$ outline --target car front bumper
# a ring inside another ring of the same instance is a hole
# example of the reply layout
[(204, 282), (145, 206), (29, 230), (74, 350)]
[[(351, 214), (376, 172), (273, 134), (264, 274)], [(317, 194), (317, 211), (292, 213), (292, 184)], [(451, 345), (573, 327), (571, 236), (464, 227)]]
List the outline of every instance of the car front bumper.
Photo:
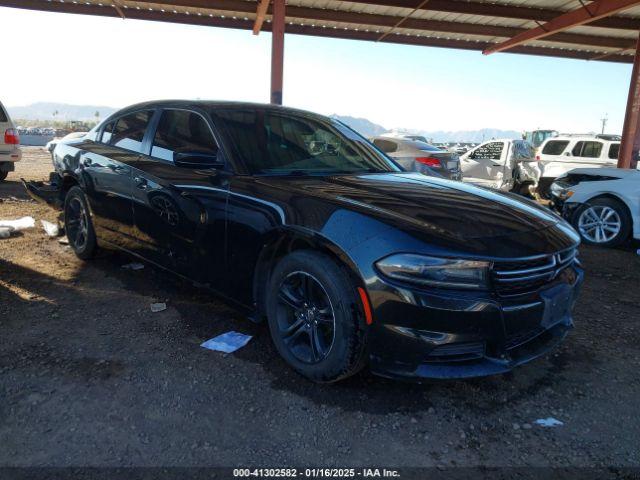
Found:
[(583, 270), (576, 265), (566, 269), (550, 284), (538, 291), (512, 298), (501, 298), (487, 294), (483, 296), (466, 292), (420, 291), (392, 284), (378, 278), (371, 294), (374, 305), (374, 317), (370, 339), (370, 364), (372, 372), (386, 377), (412, 379), (431, 378), (447, 379), (477, 377), (507, 372), (542, 355), (562, 341), (573, 326), (572, 311), (583, 280)]

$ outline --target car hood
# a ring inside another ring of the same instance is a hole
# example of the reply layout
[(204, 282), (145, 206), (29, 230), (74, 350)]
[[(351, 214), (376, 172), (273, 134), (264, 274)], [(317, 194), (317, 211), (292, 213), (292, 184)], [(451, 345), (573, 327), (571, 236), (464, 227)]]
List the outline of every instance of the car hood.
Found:
[(633, 169), (611, 168), (578, 168), (568, 171), (567, 175), (571, 174), (586, 175), (597, 177), (610, 177), (623, 179), (632, 178), (636, 178), (640, 179), (640, 171)]
[(362, 211), (398, 228), (423, 231), (431, 236), (446, 237), (459, 240), (507, 236), (545, 229), (558, 223), (562, 220), (550, 211), (528, 200), (511, 194), (497, 192), (457, 182), (411, 173), (395, 174), (391, 173), (316, 177), (264, 177), (262, 182), (284, 189), (294, 195), (304, 194), (323, 198), (346, 208)]

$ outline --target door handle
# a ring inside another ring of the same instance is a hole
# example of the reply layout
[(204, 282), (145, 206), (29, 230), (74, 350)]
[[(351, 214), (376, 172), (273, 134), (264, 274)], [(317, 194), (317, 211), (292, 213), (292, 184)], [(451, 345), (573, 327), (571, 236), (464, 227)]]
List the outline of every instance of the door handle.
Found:
[(146, 179), (142, 177), (134, 177), (134, 181), (136, 185), (137, 188), (144, 190), (148, 188), (148, 183)]

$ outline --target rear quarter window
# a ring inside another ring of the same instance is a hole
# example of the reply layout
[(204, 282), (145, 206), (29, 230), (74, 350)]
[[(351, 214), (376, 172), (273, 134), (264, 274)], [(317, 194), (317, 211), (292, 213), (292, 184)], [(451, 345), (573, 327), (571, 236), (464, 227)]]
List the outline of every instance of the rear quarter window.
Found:
[(553, 140), (548, 142), (542, 149), (542, 154), (549, 155), (561, 155), (570, 142), (568, 141)]
[(2, 105), (0, 105), (0, 122), (4, 123), (7, 122), (8, 122), (8, 116)]
[(620, 144), (619, 143), (615, 143), (610, 145), (608, 155), (609, 159), (618, 159), (619, 157)]
[(373, 141), (374, 145), (384, 152), (386, 153), (390, 153), (394, 152), (398, 150), (398, 144), (392, 141), (381, 139), (374, 139)]

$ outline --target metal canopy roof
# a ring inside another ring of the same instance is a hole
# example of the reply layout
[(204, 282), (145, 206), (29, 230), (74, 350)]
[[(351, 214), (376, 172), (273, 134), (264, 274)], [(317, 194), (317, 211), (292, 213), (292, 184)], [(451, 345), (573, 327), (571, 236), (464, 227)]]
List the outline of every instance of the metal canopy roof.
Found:
[[(498, 0), (494, 1), (474, 0), (288, 0), (286, 8), (286, 33), (297, 34), (484, 51), (521, 33), (541, 26), (564, 13), (588, 7), (589, 3), (578, 0)], [(256, 19), (259, 1), (253, 0), (0, 0), (0, 6), (57, 12), (117, 17), (251, 30)], [(633, 63), (640, 22), (640, 6), (634, 6), (614, 15), (519, 45), (506, 51), (512, 53), (629, 63)], [(268, 7), (263, 30), (271, 30), (271, 6)]]

